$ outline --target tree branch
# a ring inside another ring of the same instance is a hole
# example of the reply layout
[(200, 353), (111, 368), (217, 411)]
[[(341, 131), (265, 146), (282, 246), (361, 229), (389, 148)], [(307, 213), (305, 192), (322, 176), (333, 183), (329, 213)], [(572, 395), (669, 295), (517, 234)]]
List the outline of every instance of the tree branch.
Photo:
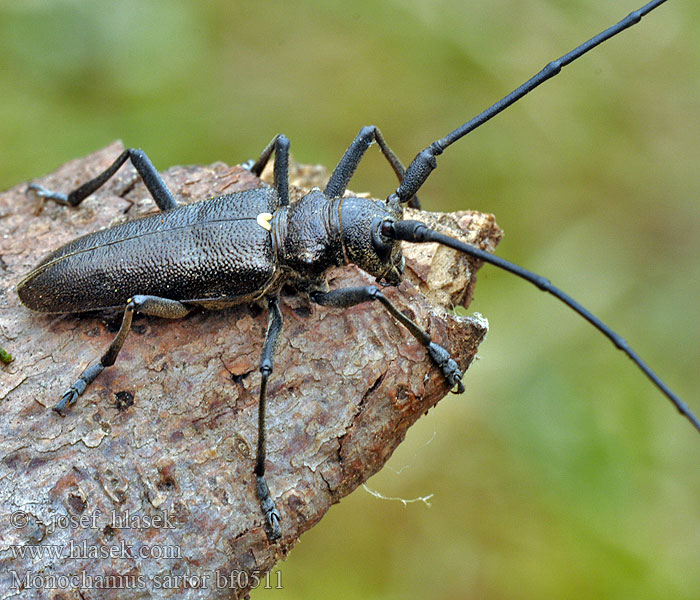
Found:
[[(344, 311), (321, 308), (298, 296), (284, 296), (281, 303), (285, 324), (268, 390), (268, 483), (282, 517), (283, 539), (271, 545), (266, 538), (253, 475), (259, 381), (258, 362), (267, 319), (265, 313), (245, 305), (217, 312), (196, 312), (179, 321), (139, 318), (115, 366), (104, 371), (63, 419), (50, 410), (79, 372), (105, 350), (119, 324), (121, 314), (53, 315), (33, 313), (19, 303), (14, 287), (44, 254), (78, 236), (155, 211), (154, 204), (133, 169), (127, 167), (75, 210), (26, 195), (24, 184), (0, 194), (0, 345), (14, 356), (14, 362), (0, 365), (0, 465), (0, 540), (0, 598), (14, 597), (19, 582), (41, 598), (51, 598), (50, 586), (84, 589), (81, 598), (205, 598), (243, 596), (255, 580), (239, 576), (240, 589), (217, 588), (217, 578), (234, 572), (261, 577), (294, 546), (300, 535), (318, 522), (330, 507), (380, 469), (404, 437), (408, 427), (449, 391), (438, 369), (430, 362), (424, 349), (379, 306), (363, 305)], [(405, 246), (409, 280), (386, 293), (396, 305), (428, 329), (437, 342), (449, 348), (463, 370), (470, 364), (487, 329), (482, 320), (454, 315), (451, 306), (472, 300), (474, 263), (444, 248)], [(192, 201), (259, 186), (260, 182), (244, 169), (219, 163), (204, 167), (173, 167), (163, 175), (178, 201)], [(418, 218), (487, 249), (493, 249), (501, 234), (492, 217), (473, 212), (439, 215), (412, 212), (408, 218)], [(70, 162), (39, 181), (51, 189), (67, 191), (107, 167), (123, 148), (116, 143), (85, 158)], [(370, 284), (371, 278), (351, 266), (331, 273), (331, 287)], [(326, 171), (296, 165), (291, 184), (304, 187), (322, 183)], [(181, 576), (177, 590), (161, 585)], [(29, 548), (45, 548), (46, 554), (30, 556)], [(49, 547), (62, 550), (62, 557), (51, 556)]]

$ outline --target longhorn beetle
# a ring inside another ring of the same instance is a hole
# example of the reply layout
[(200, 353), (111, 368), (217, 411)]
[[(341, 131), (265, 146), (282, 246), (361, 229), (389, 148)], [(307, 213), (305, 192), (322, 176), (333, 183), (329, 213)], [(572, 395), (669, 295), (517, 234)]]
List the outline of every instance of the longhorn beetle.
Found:
[[(683, 402), (612, 329), (546, 279), (505, 260), (433, 230), (421, 222), (402, 219), (404, 205), (419, 206), (417, 194), (448, 147), (524, 96), (589, 50), (636, 23), (666, 0), (654, 0), (562, 57), (546, 65), (538, 74), (483, 112), (418, 153), (406, 170), (376, 126), (363, 127), (336, 166), (324, 191), (314, 189), (296, 203), (290, 203), (288, 184), (289, 141), (282, 133), (274, 137), (256, 161), (245, 166), (258, 177), (274, 153), (274, 184), (180, 207), (143, 150), (127, 149), (104, 172), (67, 194), (32, 184), (28, 187), (44, 198), (75, 207), (100, 187), (128, 160), (136, 169), (162, 213), (80, 237), (52, 253), (21, 281), (16, 290), (25, 306), (42, 312), (76, 312), (121, 306), (124, 311), (120, 329), (101, 359), (87, 367), (54, 408), (61, 415), (106, 367), (113, 365), (129, 332), (135, 312), (169, 318), (181, 318), (197, 306), (214, 310), (259, 299), (267, 302), (269, 321), (260, 361), (261, 378), (256, 463), (257, 492), (270, 541), (281, 537), (280, 517), (265, 481), (265, 411), (267, 383), (273, 371), (274, 351), (283, 327), (278, 301), (282, 285), (290, 284), (321, 306), (343, 308), (376, 300), (423, 345), (452, 388), (463, 392), (462, 374), (448, 350), (433, 342), (427, 332), (395, 308), (377, 285), (329, 290), (324, 276), (331, 267), (353, 263), (375, 277), (379, 285), (397, 285), (402, 279), (404, 266), (400, 242), (437, 242), (515, 274), (562, 301), (600, 331), (622, 350), (699, 432), (700, 423)], [(376, 142), (400, 182), (396, 190), (382, 202), (345, 193), (358, 164), (371, 144)]]

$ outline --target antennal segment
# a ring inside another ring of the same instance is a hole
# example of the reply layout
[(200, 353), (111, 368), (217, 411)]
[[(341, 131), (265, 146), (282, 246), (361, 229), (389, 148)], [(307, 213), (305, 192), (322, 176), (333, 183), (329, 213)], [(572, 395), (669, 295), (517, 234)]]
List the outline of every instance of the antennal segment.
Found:
[(556, 60), (549, 63), (538, 73), (519, 87), (478, 115), (442, 138), (434, 142), (416, 156), (409, 166), (401, 183), (395, 193), (401, 203), (405, 203), (415, 195), (437, 165), (436, 158), (449, 146), (486, 122), (513, 104), (538, 86), (556, 75), (566, 66), (590, 50), (628, 28), (638, 23), (647, 14), (667, 0), (653, 0), (641, 8), (631, 13), (622, 20), (582, 44)]
[(679, 412), (689, 420), (700, 433), (700, 423), (689, 408), (654, 372), (629, 345), (628, 342), (575, 300), (554, 285), (547, 279), (506, 260), (475, 247), (430, 229), (423, 223), (419, 221), (406, 220), (384, 224), (382, 228), (382, 234), (390, 238), (416, 243), (437, 242), (494, 265), (530, 282), (541, 290), (553, 295), (589, 322), (613, 342), (616, 347), (626, 354), (665, 396), (672, 402)]

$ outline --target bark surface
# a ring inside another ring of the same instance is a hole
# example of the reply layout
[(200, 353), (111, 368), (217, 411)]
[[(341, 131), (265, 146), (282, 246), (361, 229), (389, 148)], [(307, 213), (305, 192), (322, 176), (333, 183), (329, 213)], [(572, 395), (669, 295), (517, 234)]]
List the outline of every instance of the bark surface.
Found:
[[(408, 427), (449, 392), (445, 381), (422, 347), (378, 305), (362, 305), (343, 311), (315, 306), (302, 296), (284, 296), (281, 305), (285, 323), (269, 385), (267, 479), (282, 518), (282, 542), (271, 545), (266, 538), (253, 475), (259, 381), (258, 362), (267, 322), (266, 310), (244, 305), (221, 311), (197, 311), (178, 321), (139, 317), (114, 367), (106, 368), (63, 419), (50, 409), (84, 368), (104, 352), (120, 323), (121, 313), (48, 315), (31, 312), (19, 303), (14, 287), (43, 255), (80, 235), (155, 211), (155, 206), (133, 168), (126, 166), (100, 190), (74, 209), (39, 200), (21, 185), (0, 194), (0, 343), (16, 360), (0, 366), (0, 598), (130, 599), (151, 598), (231, 598), (245, 596), (248, 588), (292, 548), (302, 533), (317, 524), (330, 507), (380, 469), (404, 437)], [(452, 307), (470, 303), (474, 285), (474, 262), (442, 247), (404, 244), (408, 279), (386, 295), (451, 352), (464, 371), (469, 366), (488, 327), (480, 317), (456, 317)], [(262, 185), (243, 168), (217, 163), (204, 167), (173, 167), (163, 177), (179, 202), (189, 202)], [(491, 251), (502, 236), (492, 216), (468, 211), (446, 215), (408, 211), (407, 218), (416, 218)], [(50, 189), (69, 191), (107, 167), (123, 148), (117, 143), (36, 180)], [(294, 166), (291, 183), (301, 189), (322, 184), (327, 174), (323, 168)], [(374, 283), (370, 277), (352, 266), (332, 272), (330, 288)], [(218, 587), (216, 577), (242, 572), (235, 585)]]

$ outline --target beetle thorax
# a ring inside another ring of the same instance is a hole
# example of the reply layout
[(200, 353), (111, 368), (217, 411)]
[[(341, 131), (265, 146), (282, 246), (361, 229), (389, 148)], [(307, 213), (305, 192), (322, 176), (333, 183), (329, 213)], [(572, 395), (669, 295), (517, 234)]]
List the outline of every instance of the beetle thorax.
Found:
[(329, 268), (344, 264), (343, 252), (339, 227), (337, 201), (331, 201), (319, 189), (314, 189), (296, 203), (280, 208), (276, 214), (274, 234), (277, 248), (277, 257), (280, 265), (290, 274), (290, 279), (294, 279), (311, 281), (320, 279)]

